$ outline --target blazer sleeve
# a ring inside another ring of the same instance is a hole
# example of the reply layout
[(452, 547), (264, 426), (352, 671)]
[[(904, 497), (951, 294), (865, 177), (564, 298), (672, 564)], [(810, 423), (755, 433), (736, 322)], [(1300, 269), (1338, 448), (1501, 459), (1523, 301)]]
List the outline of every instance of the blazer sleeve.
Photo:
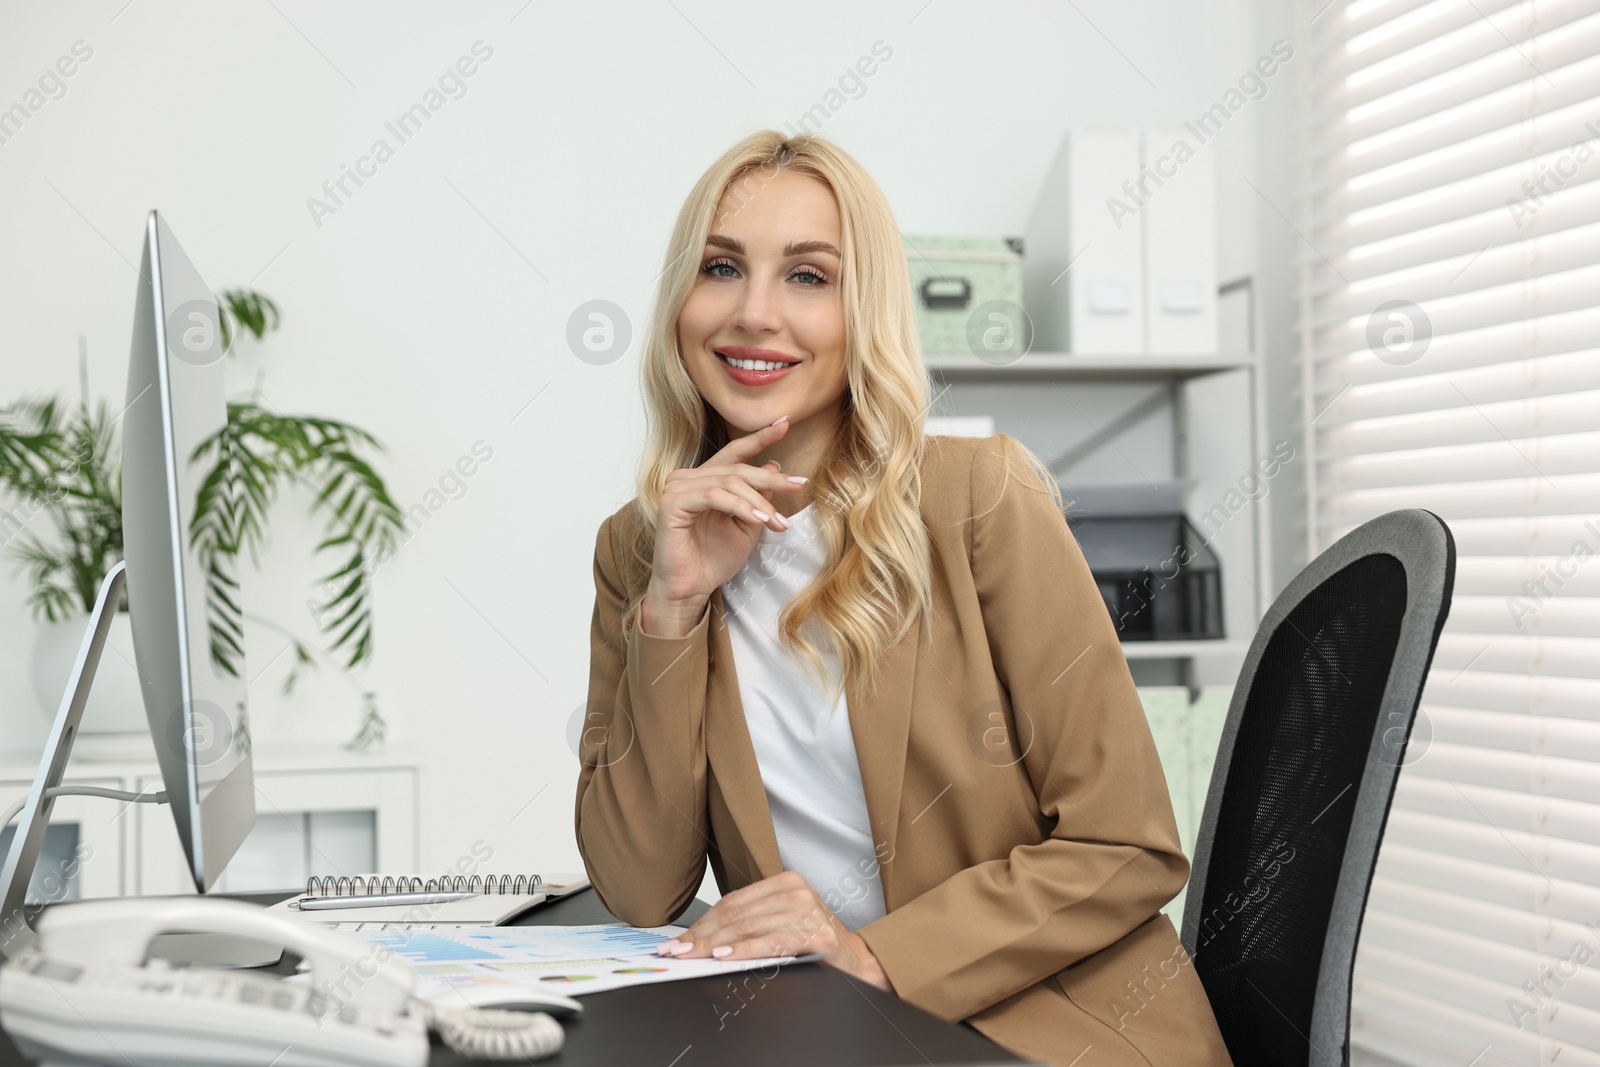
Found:
[(702, 882), (709, 838), (704, 737), (710, 607), (687, 636), (670, 638), (647, 635), (636, 625), (628, 635), (621, 632), (625, 602), (609, 517), (597, 533), (594, 567), (596, 598), (592, 619), (590, 678), (583, 725), (578, 744), (581, 763), (576, 798), (576, 840), (591, 882), (609, 912), (637, 927), (671, 922), (689, 905)]
[(999, 434), (977, 446), (972, 471), (971, 567), (996, 672), (1013, 705), (1032, 721), (1035, 736), (1022, 761), (1043, 814), (1055, 823), (1045, 840), (1016, 845), (1007, 856), (966, 868), (858, 931), (877, 957), (900, 997), (950, 1021), (968, 1017), (1114, 943), (1157, 913), (1184, 886), (1188, 873), (1157, 751), (1115, 631), (1080, 549), (1041, 479), (1026, 462), (1015, 439)]

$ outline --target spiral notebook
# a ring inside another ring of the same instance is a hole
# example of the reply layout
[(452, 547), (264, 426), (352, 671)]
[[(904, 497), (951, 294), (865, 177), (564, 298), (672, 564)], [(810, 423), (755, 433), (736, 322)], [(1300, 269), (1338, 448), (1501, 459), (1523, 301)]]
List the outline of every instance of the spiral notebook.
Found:
[[(507, 923), (539, 904), (555, 900), (587, 887), (590, 881), (582, 873), (558, 873), (546, 875), (448, 875), (435, 878), (371, 874), (348, 877), (311, 877), (304, 892), (273, 905), (269, 909), (321, 925), (342, 927), (357, 924), (398, 924), (412, 926), (495, 926)], [(379, 903), (327, 910), (301, 910), (295, 905), (308, 897), (380, 898), (393, 893), (470, 892), (475, 896), (445, 903), (388, 905)]]

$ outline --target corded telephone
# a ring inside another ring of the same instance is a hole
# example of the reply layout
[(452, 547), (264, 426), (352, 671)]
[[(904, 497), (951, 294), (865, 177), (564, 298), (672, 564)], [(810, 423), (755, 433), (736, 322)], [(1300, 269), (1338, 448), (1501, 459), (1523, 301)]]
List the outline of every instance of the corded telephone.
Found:
[[(531, 1059), (560, 1050), (565, 1036), (560, 1023), (546, 1014), (442, 1006), (416, 997), (416, 977), (402, 960), (345, 934), (285, 918), (244, 902), (199, 897), (90, 901), (47, 908), (37, 922), (38, 942), (0, 966), (0, 1021), (22, 1052), (45, 1063), (159, 1065), (182, 1063), (300, 1067), (424, 1065), (428, 1059), (430, 1026), (460, 1055), (486, 1059)], [(280, 945), (309, 962), (310, 986), (250, 971), (173, 968), (147, 958), (154, 938), (173, 932), (214, 933)]]

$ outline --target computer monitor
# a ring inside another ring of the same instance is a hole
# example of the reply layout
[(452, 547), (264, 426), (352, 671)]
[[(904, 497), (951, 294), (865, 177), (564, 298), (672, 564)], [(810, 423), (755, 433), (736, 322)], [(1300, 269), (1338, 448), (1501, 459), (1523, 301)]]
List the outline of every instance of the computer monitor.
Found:
[[(233, 657), (237, 675), (215, 665), (210, 650), (207, 569), (189, 532), (200, 484), (218, 459), (216, 451), (200, 462), (190, 459), (199, 444), (225, 427), (227, 415), (221, 326), (217, 301), (160, 215), (153, 210), (148, 216), (135, 311), (123, 432), (123, 523), (128, 605), (145, 709), (173, 817), (198, 891), (209, 890), (255, 824), (254, 789), (242, 654)], [(224, 556), (212, 564), (228, 568), (232, 561)]]
[[(197, 891), (209, 891), (256, 821), (243, 655), (232, 658), (237, 675), (215, 665), (211, 656), (207, 564), (190, 532), (198, 491), (218, 455), (194, 461), (195, 447), (226, 425), (226, 402), (219, 311), (217, 301), (156, 211), (148, 216), (136, 298), (126, 406), (123, 413), (123, 559), (105, 577), (29, 795), (20, 805), (20, 821), (0, 869), (0, 951), (8, 955), (32, 937), (23, 908), (27, 884), (37, 862), (55, 796), (66, 790), (94, 792), (96, 787), (61, 787), (67, 762), (105, 641), (125, 585), (146, 715), (169, 803)], [(228, 569), (233, 560), (219, 557), (211, 565)]]

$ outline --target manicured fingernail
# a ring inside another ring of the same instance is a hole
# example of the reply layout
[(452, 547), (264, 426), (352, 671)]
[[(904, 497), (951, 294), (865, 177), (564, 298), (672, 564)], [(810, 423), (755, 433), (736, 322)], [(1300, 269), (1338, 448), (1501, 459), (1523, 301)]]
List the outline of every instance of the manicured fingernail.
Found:
[(781, 422), (785, 421), (788, 417), (787, 415), (783, 415), (773, 421), (770, 425), (776, 425)]
[(693, 943), (688, 941), (681, 941), (672, 951), (673, 956), (681, 956), (693, 950)]
[(724, 958), (732, 954), (732, 950), (731, 946), (718, 946), (712, 950), (712, 955), (717, 958)]
[(797, 484), (804, 484), (809, 481), (808, 477), (791, 475), (792, 476), (787, 476), (787, 481)]
[(657, 947), (657, 954), (672, 954), (682, 942), (678, 940), (675, 939), (662, 942)]
[(788, 520), (782, 514), (776, 514), (774, 517), (783, 528), (787, 529), (790, 525)]
[(764, 523), (769, 520), (770, 516), (764, 512), (756, 509), (752, 509), (752, 514), (760, 521)]

